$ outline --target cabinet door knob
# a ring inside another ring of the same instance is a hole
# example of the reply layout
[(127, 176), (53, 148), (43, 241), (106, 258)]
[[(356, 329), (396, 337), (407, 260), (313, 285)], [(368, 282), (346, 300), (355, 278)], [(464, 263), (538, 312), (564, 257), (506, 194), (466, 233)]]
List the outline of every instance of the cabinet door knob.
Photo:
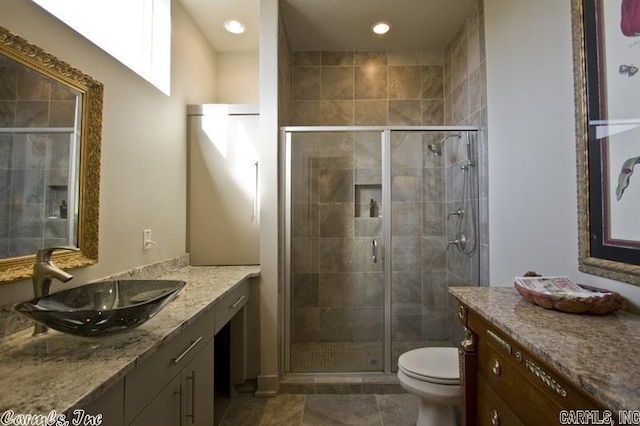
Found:
[(500, 424), (500, 419), (497, 410), (493, 410), (492, 412), (491, 419), (491, 424), (494, 426), (499, 426)]
[(491, 371), (497, 376), (500, 376), (501, 372), (501, 366), (498, 360), (496, 359), (494, 359), (491, 367)]

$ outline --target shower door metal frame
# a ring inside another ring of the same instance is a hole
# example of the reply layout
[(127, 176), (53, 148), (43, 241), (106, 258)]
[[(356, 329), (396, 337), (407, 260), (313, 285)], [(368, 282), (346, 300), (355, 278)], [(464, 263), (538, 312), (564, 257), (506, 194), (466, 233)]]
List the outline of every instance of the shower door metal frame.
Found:
[[(290, 269), (291, 261), (291, 163), (292, 133), (333, 132), (380, 132), (381, 153), (382, 209), (385, 213), (382, 218), (382, 242), (380, 246), (383, 259), (383, 267), (384, 299), (383, 303), (384, 321), (383, 352), (383, 371), (367, 373), (391, 373), (391, 360), (392, 356), (391, 343), (392, 293), (391, 283), (392, 279), (391, 246), (392, 242), (391, 227), (391, 134), (395, 131), (451, 132), (455, 131), (470, 132), (478, 132), (481, 128), (473, 126), (285, 126), (280, 129), (280, 141), (282, 149), (282, 159), (284, 163), (282, 179), (284, 210), (283, 242), (284, 250), (284, 261), (280, 263), (283, 268), (282, 276), (284, 281), (282, 309), (278, 316), (280, 323), (280, 347), (281, 354), (279, 363), (281, 372), (285, 374), (297, 374), (291, 371), (291, 273)], [(333, 372), (311, 373), (312, 374), (324, 374)], [(351, 373), (366, 374), (366, 373), (355, 371)]]

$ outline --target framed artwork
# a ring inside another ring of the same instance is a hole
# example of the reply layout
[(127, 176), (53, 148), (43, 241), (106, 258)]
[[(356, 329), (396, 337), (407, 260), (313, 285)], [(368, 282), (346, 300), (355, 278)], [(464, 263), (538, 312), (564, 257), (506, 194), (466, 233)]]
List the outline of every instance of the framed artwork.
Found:
[(640, 0), (572, 0), (572, 18), (576, 122), (576, 142), (578, 182), (579, 244), (579, 269), (584, 272), (635, 284), (640, 284), (640, 75)]

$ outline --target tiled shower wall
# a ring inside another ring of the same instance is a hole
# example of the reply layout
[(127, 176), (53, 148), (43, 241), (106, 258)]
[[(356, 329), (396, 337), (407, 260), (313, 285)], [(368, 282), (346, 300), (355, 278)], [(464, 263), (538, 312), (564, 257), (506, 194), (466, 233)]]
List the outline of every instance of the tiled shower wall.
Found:
[(293, 55), (293, 125), (441, 125), (444, 121), (443, 56), (420, 52), (354, 51), (296, 51)]
[[(293, 266), (293, 342), (354, 341), (380, 341), (382, 337), (382, 276), (369, 260), (371, 237), (380, 235), (378, 219), (358, 217), (358, 211), (368, 213), (367, 201), (375, 197), (378, 160), (372, 160), (379, 139), (363, 142), (366, 135), (325, 135), (322, 140), (319, 135), (299, 135), (300, 155), (291, 163), (304, 177), (295, 181), (299, 197), (293, 201), (294, 253), (299, 262)], [(353, 51), (327, 52), (308, 51), (293, 52), (292, 125), (476, 125), (482, 127), (476, 156), (480, 173), (484, 173), (480, 187), (472, 195), (484, 202), (484, 209), (474, 212), (483, 222), (477, 232), (480, 249), (487, 250), (486, 173), (486, 99), (482, 8), (475, 7), (442, 56), (421, 52)], [(460, 332), (447, 291), (448, 285), (478, 285), (488, 273), (485, 266), (478, 275), (479, 249), (472, 258), (446, 247), (447, 239), (457, 232), (454, 219), (446, 220), (446, 213), (460, 203), (462, 178), (460, 166), (466, 155), (463, 143), (451, 140), (446, 145), (461, 147), (447, 150), (443, 157), (434, 157), (426, 148), (428, 144), (441, 140), (444, 134), (399, 133), (392, 136), (393, 168), (392, 185), (393, 283), (392, 340), (422, 344), (447, 340), (457, 346)], [(370, 182), (357, 181), (363, 174), (356, 164), (367, 164)]]
[[(70, 134), (32, 133), (0, 133), (0, 257), (5, 257), (31, 254), (44, 245), (58, 245), (66, 243), (66, 220), (60, 219), (60, 203), (67, 200), (67, 186)], [(61, 127), (73, 127), (75, 115), (75, 97), (66, 86), (29, 69), (6, 57), (0, 55), (0, 128)]]
[[(470, 285), (468, 286), (488, 285), (489, 276), (488, 213), (488, 164), (486, 116), (486, 78), (484, 26), (484, 16), (482, 4), (480, 0), (472, 10), (467, 19), (447, 46), (444, 57), (445, 105), (445, 125), (475, 125), (481, 129), (477, 136), (476, 150), (473, 155), (477, 172), (471, 175), (479, 177), (477, 181), (471, 181), (471, 196), (476, 201), (477, 211), (467, 211), (463, 229), (470, 230), (472, 225), (467, 221), (475, 220), (478, 225), (477, 232), (464, 231), (470, 246), (476, 245), (478, 250), (470, 257), (455, 250), (449, 250), (447, 257), (447, 274), (449, 286)], [(446, 208), (449, 213), (461, 206), (462, 190), (464, 175), (461, 166), (466, 163), (467, 153), (463, 144), (457, 144), (458, 149), (448, 149), (445, 154), (446, 182)], [(458, 324), (453, 300), (449, 298), (448, 320), (450, 341), (456, 345), (462, 340), (462, 331)], [(454, 237), (458, 229), (458, 222), (456, 216), (447, 221), (447, 235)]]

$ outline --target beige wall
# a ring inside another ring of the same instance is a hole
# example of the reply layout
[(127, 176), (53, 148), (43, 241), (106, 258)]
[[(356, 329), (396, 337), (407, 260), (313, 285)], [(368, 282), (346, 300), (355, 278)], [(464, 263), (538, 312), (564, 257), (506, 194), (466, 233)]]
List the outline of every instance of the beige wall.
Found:
[[(578, 269), (576, 170), (570, 2), (547, 0), (531, 2), (516, 2), (509, 0), (484, 0), (486, 25), (488, 125), (490, 130), (489, 153), (490, 266), (491, 286), (512, 286), (511, 277), (531, 270), (550, 275), (568, 275), (580, 283), (602, 287), (617, 291), (638, 308), (640, 304), (640, 287), (581, 273)], [(542, 210), (552, 207), (550, 214)]]
[[(20, 0), (0, 0), (0, 24), (83, 71), (104, 84), (100, 210), (100, 258), (97, 266), (71, 271), (76, 277), (70, 284), (79, 284), (128, 269), (185, 253), (186, 225), (186, 103), (215, 102), (215, 55), (177, 2), (173, 1), (172, 52), (172, 73), (171, 96), (167, 96), (31, 2)], [(31, 284), (24, 281), (0, 286), (0, 298), (3, 304), (32, 297)], [(142, 231), (145, 227), (152, 229), (154, 239), (161, 249), (142, 250)], [(61, 284), (54, 284), (53, 292), (61, 289)]]
[(217, 90), (216, 103), (243, 104), (259, 104), (259, 53), (217, 53), (216, 58), (216, 86)]

